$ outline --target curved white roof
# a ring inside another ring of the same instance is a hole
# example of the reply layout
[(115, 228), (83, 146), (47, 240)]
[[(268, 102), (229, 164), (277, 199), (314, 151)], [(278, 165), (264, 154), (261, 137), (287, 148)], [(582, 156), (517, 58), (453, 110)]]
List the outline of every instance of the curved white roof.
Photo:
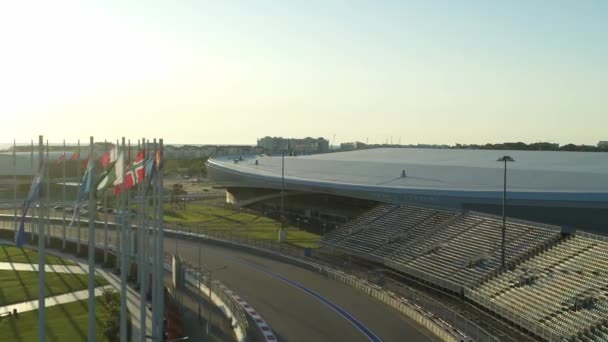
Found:
[[(372, 191), (443, 193), (485, 193), (482, 197), (495, 198), (502, 196), (504, 163), (495, 161), (501, 156), (508, 155), (516, 160), (508, 164), (507, 183), (509, 197), (572, 201), (608, 202), (608, 153), (528, 151), (465, 150), (437, 149), (385, 148), (294, 157), (285, 157), (285, 175), (287, 183), (311, 184), (317, 186), (363, 188)], [(236, 163), (230, 158), (214, 159), (209, 162), (212, 167), (251, 176), (255, 178), (274, 179), (281, 177), (281, 157), (249, 156)], [(402, 170), (406, 172), (407, 177), (401, 178)]]

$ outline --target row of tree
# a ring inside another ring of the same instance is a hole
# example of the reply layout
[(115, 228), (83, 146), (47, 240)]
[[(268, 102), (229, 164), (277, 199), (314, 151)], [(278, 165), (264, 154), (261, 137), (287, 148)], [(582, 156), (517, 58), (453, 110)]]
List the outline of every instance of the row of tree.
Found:
[(493, 150), (519, 150), (542, 151), (570, 151), (593, 152), (608, 152), (608, 147), (600, 147), (589, 145), (582, 145), (568, 144), (560, 146), (559, 144), (546, 142), (540, 142), (528, 144), (521, 142), (506, 142), (508, 143), (490, 144), (481, 145), (473, 144), (469, 145), (465, 144), (457, 144), (451, 148), (460, 149), (470, 149)]

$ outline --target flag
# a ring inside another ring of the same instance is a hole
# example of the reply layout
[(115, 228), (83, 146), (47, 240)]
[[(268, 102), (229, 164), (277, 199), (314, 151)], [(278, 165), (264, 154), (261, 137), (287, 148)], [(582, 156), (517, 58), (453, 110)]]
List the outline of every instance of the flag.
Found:
[(91, 157), (90, 154), (88, 157), (83, 160), (82, 161), (82, 168), (87, 168), (88, 166), (88, 162)]
[[(83, 178), (78, 191), (74, 207), (74, 211), (72, 219), (70, 223), (70, 228), (76, 218), (76, 217), (79, 212), (79, 209), (84, 198), (86, 194), (90, 192), (92, 188), (92, 182), (94, 170), (94, 163), (92, 158), (88, 159), (87, 167), (83, 176)], [(92, 208), (89, 208), (90, 211)]]
[(62, 164), (61, 163), (65, 161), (66, 157), (65, 152), (63, 152), (57, 159), (55, 163), (57, 167), (58, 166)]
[(161, 150), (159, 149), (157, 149), (155, 153), (155, 163), (157, 171), (159, 171), (161, 168), (162, 170), (163, 162), (161, 154)]
[(26, 239), (25, 236), (25, 227), (24, 229), (26, 215), (29, 208), (31, 204), (39, 199), (41, 194), (43, 180), (44, 170), (44, 162), (42, 162), (38, 172), (34, 179), (29, 192), (23, 204), (23, 210), (21, 219), (19, 227), (16, 233), (15, 239), (15, 243), (18, 248), (23, 248)]
[(127, 172), (125, 176), (125, 188), (130, 189), (134, 187), (138, 183), (142, 182), (145, 176), (145, 162), (144, 164), (145, 156), (145, 151), (141, 150), (137, 155), (135, 160), (132, 165), (129, 166)]
[(108, 168), (111, 163), (115, 161), (118, 157), (118, 148), (116, 145), (112, 150), (108, 151), (101, 156), (100, 159), (100, 163), (101, 165), (104, 169)]
[(122, 151), (118, 156), (117, 160), (109, 165), (97, 184), (97, 191), (102, 192), (111, 187), (114, 187), (116, 194), (116, 186), (121, 184), (124, 170), (124, 160)]
[(78, 160), (80, 157), (80, 151), (78, 148), (72, 155), (70, 159), (71, 160)]
[(146, 185), (144, 191), (144, 197), (147, 197), (152, 187), (152, 179), (155, 177), (156, 173), (156, 158), (152, 158), (147, 162), (146, 163), (145, 167)]

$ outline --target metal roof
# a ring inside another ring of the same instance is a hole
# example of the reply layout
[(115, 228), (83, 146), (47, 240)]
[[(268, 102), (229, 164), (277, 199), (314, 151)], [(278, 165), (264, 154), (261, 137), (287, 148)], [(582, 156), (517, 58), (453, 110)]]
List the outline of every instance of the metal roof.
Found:
[[(414, 193), (453, 194), (474, 193), (478, 196), (497, 199), (502, 196), (504, 164), (496, 159), (507, 154), (516, 160), (508, 163), (507, 182), (509, 197), (548, 200), (608, 202), (608, 153), (473, 150), (393, 148), (385, 148), (292, 157), (285, 157), (285, 182), (337, 188), (364, 188), (368, 191)], [(215, 168), (269, 180), (281, 178), (281, 156), (243, 156), (243, 160), (235, 163), (233, 158), (210, 159), (210, 165)], [(404, 169), (407, 177), (401, 177)]]

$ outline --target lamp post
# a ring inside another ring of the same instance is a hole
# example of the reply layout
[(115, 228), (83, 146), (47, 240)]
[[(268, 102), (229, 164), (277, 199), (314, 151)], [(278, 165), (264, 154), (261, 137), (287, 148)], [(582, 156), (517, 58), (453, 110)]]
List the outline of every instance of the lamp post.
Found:
[(284, 230), (284, 189), (285, 185), (284, 176), (284, 163), (285, 151), (282, 151), (282, 164), (281, 191), (281, 196), (280, 200), (281, 200), (280, 204), (281, 208), (281, 230)]
[(502, 208), (502, 230), (501, 253), (501, 269), (504, 270), (505, 268), (505, 259), (506, 237), (506, 195), (507, 173), (507, 162), (516, 162), (512, 157), (506, 155), (496, 160), (499, 162), (504, 162), (504, 182)]

